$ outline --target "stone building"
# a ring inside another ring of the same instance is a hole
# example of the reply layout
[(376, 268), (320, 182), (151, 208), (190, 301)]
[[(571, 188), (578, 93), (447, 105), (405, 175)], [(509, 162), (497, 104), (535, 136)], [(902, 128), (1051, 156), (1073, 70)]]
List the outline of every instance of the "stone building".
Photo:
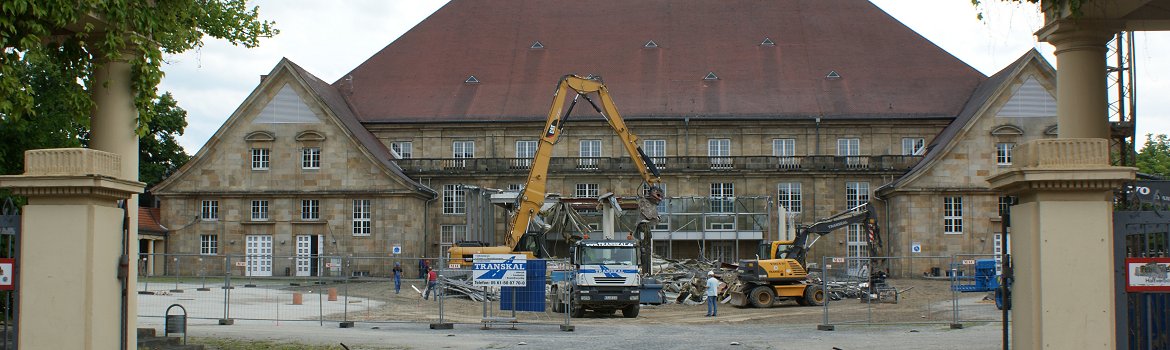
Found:
[[(913, 244), (932, 254), (994, 252), (1001, 199), (983, 179), (1011, 161), (1011, 145), (1051, 135), (1055, 122), (1053, 69), (1034, 51), (988, 78), (864, 0), (786, 1), (649, 1), (579, 2), (454, 0), (334, 83), (326, 84), (287, 60), (281, 61), (188, 165), (152, 191), (161, 199), (165, 224), (201, 217), (200, 223), (172, 234), (171, 252), (214, 255), (254, 253), (293, 256), (298, 263), (249, 261), (262, 274), (289, 268), (299, 274), (312, 274), (313, 255), (384, 256), (397, 244), (406, 256), (436, 257), (455, 241), (474, 239), (503, 243), (500, 233), (479, 238), (468, 235), (463, 185), (515, 190), (524, 180), (558, 79), (568, 73), (602, 78), (631, 130), (640, 137), (641, 146), (662, 168), (669, 218), (655, 230), (656, 249), (678, 257), (708, 257), (727, 261), (754, 256), (759, 241), (778, 239), (776, 206), (786, 207), (797, 223), (807, 223), (871, 201), (886, 239), (885, 255), (910, 255)], [(585, 103), (574, 110), (550, 164), (548, 188), (565, 196), (592, 197), (607, 192), (636, 197), (643, 187), (613, 132)], [(857, 226), (837, 232), (814, 248), (811, 256), (866, 256), (866, 241)]]

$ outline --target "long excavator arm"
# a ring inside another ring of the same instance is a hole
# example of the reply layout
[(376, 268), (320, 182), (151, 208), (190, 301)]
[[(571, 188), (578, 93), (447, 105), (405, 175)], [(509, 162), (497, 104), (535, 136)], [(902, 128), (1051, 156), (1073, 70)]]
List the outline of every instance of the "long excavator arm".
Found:
[[(527, 229), (528, 224), (539, 211), (547, 194), (547, 174), (553, 146), (557, 143), (570, 114), (580, 98), (584, 98), (607, 122), (618, 136), (644, 181), (649, 185), (655, 185), (661, 182), (659, 170), (638, 144), (638, 137), (629, 130), (617, 109), (607, 88), (599, 78), (586, 78), (574, 75), (565, 75), (558, 82), (548, 114), (547, 120), (531, 164), (531, 168), (523, 190), (518, 199), (519, 204), (505, 243), (509, 247), (516, 248)], [(569, 108), (562, 113), (565, 102), (571, 93), (573, 98)], [(594, 101), (590, 94), (595, 94), (598, 101)]]
[[(850, 209), (814, 223), (806, 227), (799, 228), (792, 245), (785, 251), (780, 253), (785, 257), (797, 260), (801, 265), (805, 265), (805, 257), (808, 249), (812, 247), (819, 238), (835, 230), (854, 224), (866, 224), (865, 234), (870, 250), (870, 256), (878, 256), (877, 249), (881, 245), (876, 221), (872, 216), (871, 204), (867, 203)], [(810, 242), (808, 239), (811, 234), (815, 234)]]

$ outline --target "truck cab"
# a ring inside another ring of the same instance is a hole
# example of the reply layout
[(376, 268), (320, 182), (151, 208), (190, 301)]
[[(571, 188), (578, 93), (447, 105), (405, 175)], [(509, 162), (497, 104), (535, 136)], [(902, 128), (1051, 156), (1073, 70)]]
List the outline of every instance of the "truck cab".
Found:
[(554, 281), (550, 293), (554, 294), (553, 305), (554, 310), (560, 312), (566, 311), (564, 301), (572, 299), (570, 312), (573, 317), (582, 317), (587, 309), (603, 313), (611, 313), (620, 309), (624, 317), (633, 318), (637, 316), (640, 310), (640, 289), (642, 283), (638, 268), (638, 248), (636, 242), (631, 240), (593, 240), (587, 239), (578, 241), (570, 247), (571, 260), (574, 270), (565, 279)]

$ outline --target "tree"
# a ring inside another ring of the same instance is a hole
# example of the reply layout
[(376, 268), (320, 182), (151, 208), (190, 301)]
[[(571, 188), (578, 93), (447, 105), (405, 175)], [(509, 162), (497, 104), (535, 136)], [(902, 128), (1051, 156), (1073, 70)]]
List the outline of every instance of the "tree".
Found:
[(1140, 172), (1165, 177), (1170, 177), (1170, 138), (1164, 134), (1153, 135), (1147, 133), (1147, 139), (1141, 150), (1136, 154), (1136, 164)]
[(186, 111), (179, 107), (170, 92), (161, 95), (156, 99), (151, 110), (154, 114), (147, 126), (147, 133), (139, 139), (139, 181), (146, 183), (147, 189), (163, 180), (188, 161), (190, 157), (178, 143), (176, 137), (182, 135), (187, 124), (186, 119)]
[[(30, 83), (21, 79), (20, 69), (30, 61), (41, 61), (63, 68), (61, 78), (66, 82), (78, 81), (84, 87), (105, 83), (92, 80), (94, 71), (103, 61), (124, 59), (132, 64), (131, 85), (136, 93), (135, 102), (140, 112), (139, 133), (145, 134), (149, 120), (154, 114), (149, 112), (157, 95), (156, 88), (162, 76), (162, 55), (179, 53), (202, 45), (204, 36), (225, 39), (233, 44), (254, 47), (258, 45), (258, 39), (278, 34), (272, 22), (258, 20), (258, 7), (247, 8), (245, 0), (177, 0), (155, 1), (117, 0), (0, 0), (0, 75), (0, 116), (0, 120), (27, 118), (35, 113), (35, 107), (46, 97)], [(64, 91), (70, 102), (88, 96), (84, 89)]]

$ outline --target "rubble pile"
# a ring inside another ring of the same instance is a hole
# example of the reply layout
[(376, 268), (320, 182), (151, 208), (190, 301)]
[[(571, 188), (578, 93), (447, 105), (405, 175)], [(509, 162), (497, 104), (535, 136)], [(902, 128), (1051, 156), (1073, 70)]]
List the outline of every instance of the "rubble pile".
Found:
[(666, 303), (695, 304), (700, 304), (704, 302), (705, 298), (707, 271), (713, 271), (718, 279), (723, 282), (720, 288), (720, 300), (727, 299), (726, 293), (735, 282), (737, 278), (734, 268), (726, 266), (719, 262), (710, 260), (688, 259), (677, 260), (654, 256), (652, 260), (652, 270), (656, 273), (652, 276), (663, 284), (663, 291)]
[(485, 288), (473, 285), (468, 276), (466, 277), (459, 277), (449, 278), (444, 276), (439, 278), (440, 285), (445, 286), (443, 290), (444, 295), (448, 297), (461, 294), (474, 301), (480, 302), (486, 299), (495, 301), (499, 299), (498, 293), (490, 290), (485, 290)]

